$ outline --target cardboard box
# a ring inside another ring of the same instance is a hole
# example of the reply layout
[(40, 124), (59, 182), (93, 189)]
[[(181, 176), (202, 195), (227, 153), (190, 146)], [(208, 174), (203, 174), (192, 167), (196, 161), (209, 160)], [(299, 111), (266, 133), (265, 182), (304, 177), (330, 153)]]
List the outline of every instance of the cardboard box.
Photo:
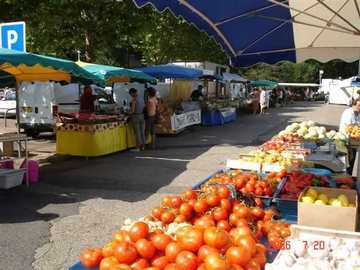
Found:
[(341, 194), (347, 195), (349, 202), (355, 205), (355, 207), (340, 207), (328, 205), (319, 205), (308, 203), (301, 202), (301, 200), (304, 195), (310, 187), (306, 188), (300, 196), (298, 202), (298, 224), (307, 226), (327, 228), (338, 230), (352, 231), (356, 231), (357, 225), (358, 199), (356, 190), (338, 189), (333, 188), (311, 187), (319, 193), (323, 193), (330, 198), (335, 198)]

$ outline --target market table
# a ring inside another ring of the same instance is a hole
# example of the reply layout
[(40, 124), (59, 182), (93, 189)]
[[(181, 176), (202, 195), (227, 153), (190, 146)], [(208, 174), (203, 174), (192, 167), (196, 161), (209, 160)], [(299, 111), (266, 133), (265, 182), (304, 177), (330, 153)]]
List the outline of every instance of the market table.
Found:
[(88, 157), (93, 157), (105, 155), (135, 147), (136, 145), (133, 127), (126, 122), (116, 121), (106, 123), (98, 124), (61, 123), (63, 124), (57, 126), (56, 135), (56, 154)]
[(230, 108), (224, 108), (211, 111), (206, 111), (202, 113), (202, 124), (206, 126), (218, 125), (222, 125), (226, 123), (235, 121), (237, 116), (235, 108), (228, 107)]

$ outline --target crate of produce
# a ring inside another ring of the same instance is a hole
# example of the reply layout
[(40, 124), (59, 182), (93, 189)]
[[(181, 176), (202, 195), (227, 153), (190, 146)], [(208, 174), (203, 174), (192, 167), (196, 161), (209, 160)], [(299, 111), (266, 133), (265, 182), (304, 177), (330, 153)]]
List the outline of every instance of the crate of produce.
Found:
[(322, 175), (317, 175), (313, 173), (321, 171), (317, 171), (311, 170), (312, 173), (304, 171), (299, 171), (291, 172), (286, 175), (286, 180), (279, 187), (280, 191), (274, 199), (275, 204), (282, 215), (286, 216), (290, 219), (295, 219), (296, 221), (298, 207), (297, 200), (304, 188), (311, 186), (323, 186), (325, 187), (334, 186), (334, 180)]
[[(291, 235), (285, 242), (283, 249), (277, 254), (273, 262), (269, 261), (265, 266), (265, 270), (292, 269), (357, 269), (360, 264), (360, 233), (312, 227), (297, 225), (290, 225)], [(333, 267), (333, 265), (337, 265), (337, 267)]]
[(301, 194), (298, 200), (298, 224), (302, 225), (327, 228), (331, 229), (351, 231), (356, 231), (357, 227), (358, 198), (356, 190), (315, 187), (307, 187)]
[(0, 169), (0, 188), (3, 189), (8, 189), (21, 185), (22, 183), (25, 172), (24, 170), (8, 169)]

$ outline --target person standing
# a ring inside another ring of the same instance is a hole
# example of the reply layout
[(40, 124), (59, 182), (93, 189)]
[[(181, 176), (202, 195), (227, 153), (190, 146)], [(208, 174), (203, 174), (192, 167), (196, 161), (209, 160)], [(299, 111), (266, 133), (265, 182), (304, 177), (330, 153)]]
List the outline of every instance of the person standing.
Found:
[(192, 101), (201, 101), (203, 99), (203, 95), (202, 92), (203, 86), (201, 85), (199, 85), (197, 89), (196, 89), (192, 92), (191, 97)]
[(261, 88), (260, 91), (260, 114), (264, 114), (266, 109), (267, 103), (267, 94), (265, 90)]
[(97, 96), (93, 95), (92, 92), (92, 88), (88, 85), (84, 87), (84, 89), (83, 93), (80, 98), (80, 112), (87, 113), (91, 113), (95, 112), (95, 105), (94, 103), (97, 98)]
[(146, 125), (146, 137), (150, 134), (151, 136), (152, 148), (155, 149), (156, 135), (156, 131), (155, 126), (157, 119), (158, 105), (158, 101), (156, 95), (156, 91), (154, 88), (150, 87), (149, 89), (148, 87), (148, 97), (146, 105), (147, 114)]
[(144, 110), (145, 106), (143, 97), (138, 97), (138, 92), (135, 88), (131, 88), (129, 91), (130, 96), (132, 97), (130, 107), (130, 116), (131, 122), (133, 126), (136, 139), (136, 148), (132, 151), (137, 151), (144, 150), (146, 141), (145, 136), (145, 127)]

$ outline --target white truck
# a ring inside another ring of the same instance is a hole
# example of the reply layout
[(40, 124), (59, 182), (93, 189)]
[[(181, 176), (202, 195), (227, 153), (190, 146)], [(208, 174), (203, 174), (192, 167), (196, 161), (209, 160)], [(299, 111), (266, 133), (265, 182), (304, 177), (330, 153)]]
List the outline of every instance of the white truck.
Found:
[[(79, 84), (71, 84), (63, 85), (53, 82), (22, 82), (19, 87), (19, 118), (20, 128), (23, 128), (27, 135), (32, 136), (37, 136), (40, 132), (53, 131), (56, 119), (56, 114), (60, 112), (63, 113), (74, 113), (80, 111), (80, 100), (81, 88)], [(116, 104), (112, 99), (107, 97), (106, 93), (100, 88), (92, 85), (93, 95), (104, 96), (95, 102), (101, 111), (112, 111), (116, 110)]]

